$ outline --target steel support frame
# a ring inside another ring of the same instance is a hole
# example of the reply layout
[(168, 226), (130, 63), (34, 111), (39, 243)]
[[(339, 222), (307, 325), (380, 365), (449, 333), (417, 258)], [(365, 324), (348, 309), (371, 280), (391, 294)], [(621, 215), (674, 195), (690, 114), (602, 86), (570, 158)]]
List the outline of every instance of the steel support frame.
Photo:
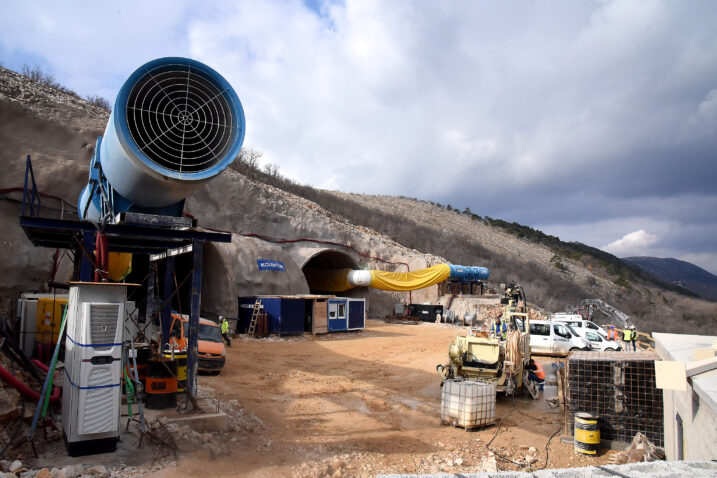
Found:
[(148, 321), (154, 321), (155, 311), (154, 309), (155, 305), (155, 292), (156, 274), (157, 270), (156, 268), (156, 264), (149, 264), (149, 270), (147, 286), (147, 290), (145, 312), (145, 323)]
[[(81, 260), (79, 281), (84, 282), (92, 282), (94, 277), (94, 266), (88, 257), (83, 253), (80, 254)], [(93, 254), (95, 249), (95, 233), (91, 231), (84, 231), (82, 234), (82, 241), (85, 251), (90, 254)]]
[(193, 265), (191, 285), (191, 292), (187, 354), (187, 399), (192, 402), (195, 409), (198, 409), (197, 400), (197, 383), (198, 361), (198, 340), (199, 318), (201, 302), (202, 269), (203, 249), (204, 242), (200, 240), (194, 240), (193, 245)]
[(171, 298), (173, 291), (175, 267), (175, 258), (171, 256), (166, 258), (165, 266), (164, 283), (163, 306), (161, 312), (161, 329), (162, 333), (161, 340), (161, 351), (165, 350), (169, 348), (169, 342), (171, 330), (171, 316), (172, 302)]

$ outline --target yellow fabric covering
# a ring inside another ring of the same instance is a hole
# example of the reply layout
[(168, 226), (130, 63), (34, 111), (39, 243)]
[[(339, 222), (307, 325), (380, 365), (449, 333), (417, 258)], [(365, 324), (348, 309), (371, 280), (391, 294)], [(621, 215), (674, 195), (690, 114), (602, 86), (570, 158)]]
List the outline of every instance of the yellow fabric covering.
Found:
[(353, 288), (354, 286), (349, 283), (347, 278), (352, 269), (323, 269), (305, 268), (303, 271), (310, 289), (315, 291), (332, 292), (342, 292)]
[(108, 252), (108, 259), (109, 263), (108, 270), (110, 280), (118, 281), (122, 280), (132, 271), (132, 254), (130, 253)]
[(431, 267), (413, 272), (404, 272), (404, 273), (380, 271), (375, 270), (371, 271), (372, 278), (371, 287), (383, 290), (392, 291), (405, 291), (421, 289), (444, 281), (450, 276), (450, 268), (448, 264), (439, 264)]
[[(439, 264), (431, 267), (413, 272), (392, 272), (371, 270), (371, 287), (378, 289), (390, 291), (407, 291), (421, 289), (444, 281), (450, 276), (450, 268), (448, 264)], [(352, 269), (303, 269), (311, 290), (329, 292), (342, 292), (355, 287), (349, 283), (347, 278)]]

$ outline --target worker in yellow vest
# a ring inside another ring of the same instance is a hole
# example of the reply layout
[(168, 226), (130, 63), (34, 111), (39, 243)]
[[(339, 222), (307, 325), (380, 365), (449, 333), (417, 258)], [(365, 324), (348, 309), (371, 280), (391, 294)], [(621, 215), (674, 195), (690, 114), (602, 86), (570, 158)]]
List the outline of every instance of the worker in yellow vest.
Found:
[(224, 339), (227, 344), (227, 346), (231, 347), (231, 340), (229, 336), (229, 324), (226, 318), (220, 315), (219, 319), (221, 328), (221, 333)]
[(623, 331), (623, 335), (624, 349), (625, 351), (629, 351), (631, 342), (632, 342), (632, 330), (628, 327), (626, 327)]
[(501, 340), (505, 340), (507, 336), (507, 327), (505, 322), (501, 322), (501, 318), (499, 315), (495, 320), (491, 327), (491, 331), (495, 336)]
[(638, 334), (636, 330), (636, 328), (633, 324), (630, 329), (631, 335), (631, 340), (633, 351), (636, 352), (636, 346), (637, 338)]

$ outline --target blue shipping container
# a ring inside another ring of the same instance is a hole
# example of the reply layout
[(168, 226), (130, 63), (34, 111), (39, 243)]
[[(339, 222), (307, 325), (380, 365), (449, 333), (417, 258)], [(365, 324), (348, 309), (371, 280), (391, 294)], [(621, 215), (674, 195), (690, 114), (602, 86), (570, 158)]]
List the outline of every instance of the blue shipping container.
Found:
[(304, 299), (296, 298), (270, 297), (244, 297), (239, 299), (239, 315), (238, 330), (246, 332), (250, 323), (254, 304), (257, 299), (261, 300), (263, 308), (267, 314), (269, 333), (281, 335), (303, 334), (304, 330)]

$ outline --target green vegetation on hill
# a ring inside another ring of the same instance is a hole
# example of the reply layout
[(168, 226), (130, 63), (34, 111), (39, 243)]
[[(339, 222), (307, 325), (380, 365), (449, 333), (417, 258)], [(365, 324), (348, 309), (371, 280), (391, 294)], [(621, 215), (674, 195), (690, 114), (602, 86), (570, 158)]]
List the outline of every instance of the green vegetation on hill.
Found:
[[(262, 171), (258, 166), (261, 153), (246, 148), (232, 165), (234, 169), (249, 177), (317, 203), (329, 212), (340, 215), (354, 224), (366, 226), (387, 235), (405, 246), (444, 257), (453, 263), (480, 264), (495, 270), (510, 270), (516, 275), (512, 279), (519, 279), (518, 271), (526, 267), (524, 262), (498, 257), (480, 245), (478, 241), (469, 241), (462, 235), (446, 230), (439, 232), (404, 217), (363, 206), (356, 201), (341, 198), (331, 193), (300, 184), (280, 174), (276, 165), (268, 163)], [(634, 291), (633, 283), (635, 278), (681, 294), (695, 297), (694, 293), (678, 285), (662, 281), (647, 273), (638, 267), (599, 249), (577, 242), (566, 242), (528, 226), (476, 214), (468, 208), (461, 211), (451, 206), (429, 201), (422, 201), (502, 230), (519, 238), (549, 247), (555, 254), (549, 263), (562, 272), (568, 270), (563, 260), (568, 259), (581, 262), (584, 267), (601, 268), (627, 293)], [(554, 291), (550, 296), (562, 306), (585, 298), (591, 295), (568, 279), (559, 287), (553, 287), (556, 278), (547, 275), (539, 279), (546, 282), (545, 287)], [(419, 199), (399, 196), (404, 199), (419, 201)], [(532, 271), (540, 277), (543, 271)], [(525, 286), (528, 279), (520, 278)]]

